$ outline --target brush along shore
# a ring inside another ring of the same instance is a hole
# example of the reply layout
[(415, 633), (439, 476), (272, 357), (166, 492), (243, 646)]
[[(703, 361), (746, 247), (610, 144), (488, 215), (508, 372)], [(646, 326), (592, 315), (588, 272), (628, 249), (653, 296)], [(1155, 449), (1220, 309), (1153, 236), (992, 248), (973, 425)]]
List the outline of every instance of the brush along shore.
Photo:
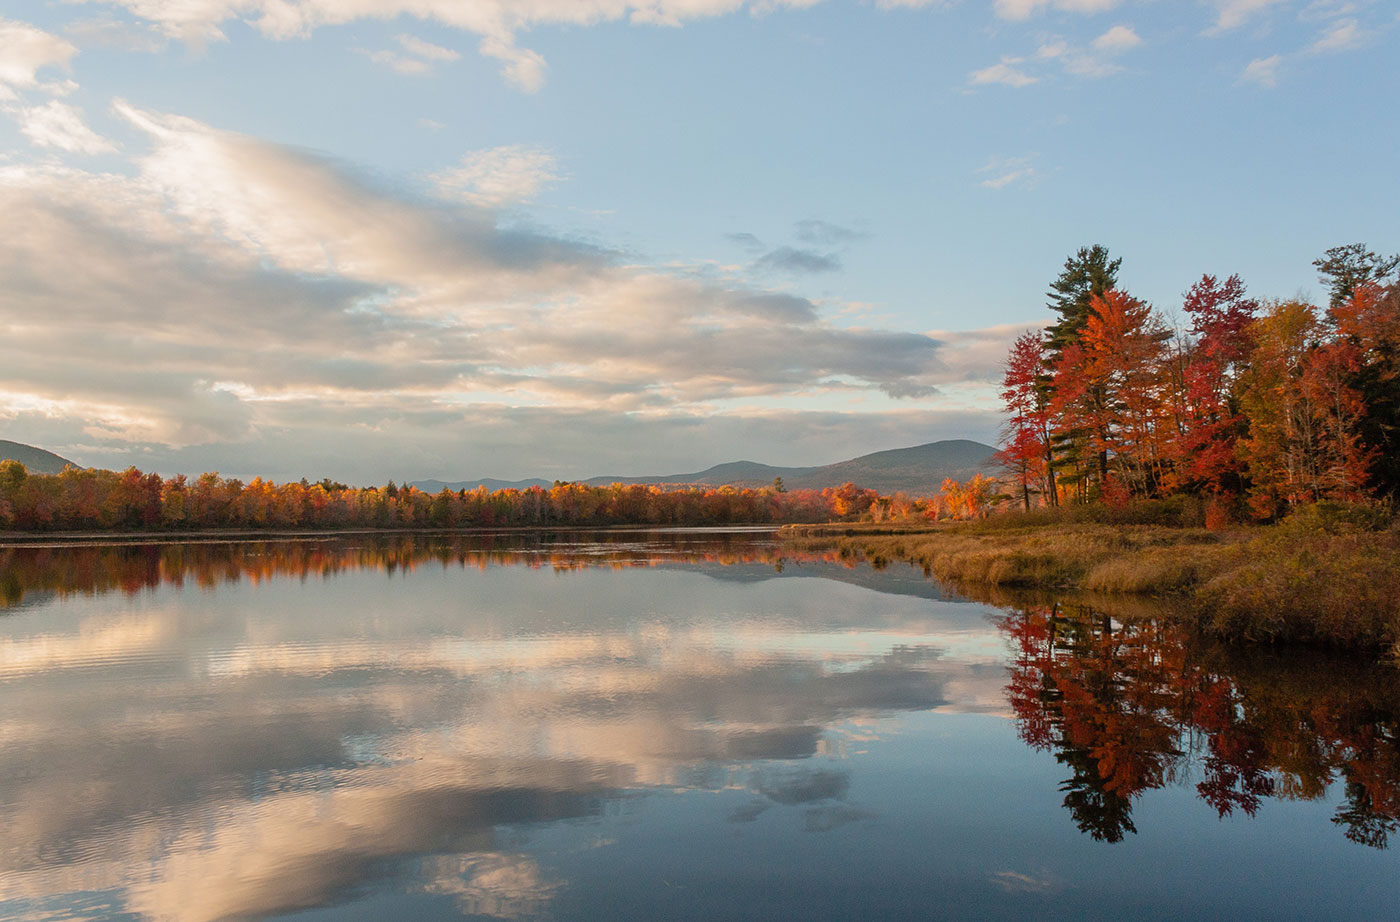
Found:
[(863, 525), (785, 526), (781, 538), (795, 549), (835, 549), (840, 556), (881, 566), (901, 560), (922, 568), (926, 574), (974, 597), (993, 586), (1086, 592), (1102, 595), (1172, 596), (1187, 604), (1174, 606), (1189, 613), (1205, 632), (1249, 642), (1303, 642), (1355, 648), (1396, 648), (1400, 640), (1400, 527), (1342, 511), (1312, 508), (1277, 524), (1222, 532), (1172, 526), (1094, 523), (1028, 524), (1014, 516), (969, 522), (915, 525)]

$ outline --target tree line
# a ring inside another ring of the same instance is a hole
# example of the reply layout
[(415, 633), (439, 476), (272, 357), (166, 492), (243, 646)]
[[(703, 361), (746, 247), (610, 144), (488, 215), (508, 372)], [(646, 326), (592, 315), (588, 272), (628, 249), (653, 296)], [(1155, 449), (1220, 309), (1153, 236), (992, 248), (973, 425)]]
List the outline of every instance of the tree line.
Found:
[(0, 461), (0, 531), (138, 531), (524, 528), (629, 525), (684, 526), (809, 523), (840, 521), (902, 522), (980, 518), (998, 501), (996, 479), (979, 474), (964, 482), (946, 478), (935, 496), (885, 495), (849, 482), (831, 488), (787, 490), (779, 481), (761, 488), (722, 486), (556, 483), (551, 487), (423, 491), (411, 485), (352, 487), (331, 480), (275, 482), (255, 477), (250, 483), (208, 472), (190, 480), (185, 474), (167, 478), (132, 467), (120, 472), (70, 467), (54, 475), (32, 473), (16, 460)]
[(1095, 502), (1117, 503), (1182, 494), (1204, 497), (1220, 515), (1244, 513), (1265, 521), (1310, 502), (1394, 500), (1400, 485), (1400, 255), (1382, 257), (1359, 243), (1330, 249), (1314, 263), (1330, 294), (1325, 308), (1300, 299), (1258, 300), (1249, 296), (1240, 278), (1203, 275), (1182, 296), (1183, 327), (1173, 326), (1158, 310), (1118, 287), (1119, 260), (1097, 245), (1076, 251), (1049, 289), (1047, 305), (1059, 315), (1054, 324), (1016, 339), (1006, 360), (1002, 396), (1008, 419), (999, 458), (1008, 469), (1023, 506)]
[[(26, 531), (133, 530), (478, 528), (559, 526), (760, 524), (858, 519), (875, 507), (890, 508), (894, 500), (850, 483), (820, 490), (785, 490), (779, 485), (757, 488), (560, 483), (548, 488), (425, 492), (412, 486), (387, 485), (358, 488), (327, 480), (277, 483), (257, 477), (248, 483), (209, 472), (190, 480), (184, 474), (167, 478), (133, 467), (121, 472), (71, 467), (56, 475), (33, 474), (16, 461), (0, 461), (0, 528)], [(930, 501), (900, 501), (915, 514), (926, 514)]]

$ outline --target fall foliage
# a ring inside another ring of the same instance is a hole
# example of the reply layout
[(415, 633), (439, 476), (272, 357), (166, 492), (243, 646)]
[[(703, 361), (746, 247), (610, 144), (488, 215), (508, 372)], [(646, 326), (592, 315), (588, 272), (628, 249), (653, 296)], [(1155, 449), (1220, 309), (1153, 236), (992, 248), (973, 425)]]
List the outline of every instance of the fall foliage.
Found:
[[(603, 486), (559, 482), (550, 488), (426, 492), (391, 482), (382, 487), (355, 488), (329, 481), (276, 483), (258, 478), (247, 483), (208, 472), (192, 480), (181, 474), (167, 479), (132, 468), (121, 472), (70, 468), (57, 475), (30, 474), (19, 462), (0, 461), (0, 530), (49, 531), (142, 531), (471, 528), (639, 525), (713, 525), (812, 522), (869, 517), (881, 496), (851, 483), (821, 490), (675, 487), (615, 484)], [(923, 515), (932, 501), (883, 498), (884, 513), (897, 506), (904, 515)], [(976, 499), (959, 498), (959, 515), (976, 514), (990, 495), (985, 485), (974, 489)]]
[(1192, 631), (1157, 620), (1118, 620), (1086, 606), (1059, 604), (1017, 608), (1000, 622), (1014, 652), (1007, 692), (1023, 742), (1052, 753), (1071, 775), (1063, 783), (1064, 805), (1080, 828), (1097, 840), (1115, 842), (1136, 831), (1131, 811), (1142, 793), (1173, 783), (1193, 782), (1197, 795), (1222, 817), (1238, 812), (1253, 817), (1269, 798), (1320, 799), (1334, 782), (1344, 783), (1344, 801), (1332, 819), (1348, 840), (1381, 849), (1400, 828), (1400, 713), (1396, 709), (1396, 674), (1386, 666), (1318, 655), (1311, 662), (1250, 655), (1234, 648), (1205, 644)]
[(1080, 250), (1053, 285), (1049, 306), (1064, 316), (1041, 332), (1027, 332), (1015, 342), (1006, 360), (1002, 396), (1007, 418), (1000, 459), (1013, 476), (1024, 508), (1096, 501), (1112, 504), (1184, 494), (1209, 498), (1218, 519), (1228, 520), (1230, 508), (1267, 520), (1316, 501), (1363, 502), (1400, 494), (1400, 282), (1393, 279), (1400, 257), (1382, 259), (1359, 244), (1332, 249), (1316, 264), (1331, 287), (1331, 304), (1324, 310), (1302, 300), (1260, 302), (1248, 297), (1241, 278), (1204, 275), (1184, 293), (1182, 309), (1190, 325), (1176, 332), (1157, 310), (1116, 287), (1118, 265), (1102, 247)]

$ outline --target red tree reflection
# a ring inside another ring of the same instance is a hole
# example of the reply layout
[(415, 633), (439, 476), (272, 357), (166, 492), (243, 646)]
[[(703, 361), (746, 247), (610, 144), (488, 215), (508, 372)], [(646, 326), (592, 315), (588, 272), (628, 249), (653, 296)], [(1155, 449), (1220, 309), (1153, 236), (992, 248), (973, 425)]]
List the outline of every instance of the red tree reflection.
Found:
[(1023, 741), (1051, 753), (1072, 772), (1060, 789), (1078, 827), (1098, 840), (1116, 842), (1134, 831), (1132, 804), (1144, 791), (1194, 779), (1196, 792), (1223, 817), (1237, 811), (1253, 817), (1266, 798), (1317, 799), (1336, 781), (1343, 783), (1343, 802), (1334, 819), (1351, 841), (1383, 849), (1400, 822), (1400, 678), (1389, 666), (1299, 654), (1283, 658), (1206, 645), (1179, 626), (1153, 619), (1120, 621), (1087, 607), (1061, 604), (1017, 609), (1001, 623), (1014, 648), (1008, 693)]

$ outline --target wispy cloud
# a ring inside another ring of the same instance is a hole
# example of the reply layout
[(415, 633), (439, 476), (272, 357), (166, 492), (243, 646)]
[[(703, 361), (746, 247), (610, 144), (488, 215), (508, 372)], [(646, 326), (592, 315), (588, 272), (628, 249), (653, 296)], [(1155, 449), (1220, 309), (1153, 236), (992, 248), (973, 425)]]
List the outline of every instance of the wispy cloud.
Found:
[(1055, 877), (1048, 872), (1044, 872), (1038, 876), (1030, 875), (1010, 870), (1005, 870), (992, 873), (990, 877), (992, 883), (1005, 891), (1013, 893), (1042, 894), (1055, 892), (1063, 887)]
[(737, 232), (724, 235), (726, 239), (733, 244), (752, 253), (764, 250), (765, 246), (760, 238), (753, 234), (748, 232)]
[(471, 152), (464, 156), (460, 165), (437, 173), (432, 177), (439, 190), (446, 196), (484, 207), (499, 207), (533, 200), (544, 187), (561, 180), (556, 159), (553, 154), (543, 148), (518, 145), (510, 145), (484, 150)]
[(140, 53), (153, 53), (165, 50), (170, 40), (152, 25), (134, 23), (107, 16), (77, 20), (64, 26), (63, 32), (83, 47), (105, 47)]
[(1088, 48), (1078, 47), (1059, 37), (1044, 40), (1030, 56), (1003, 56), (998, 64), (974, 72), (968, 77), (971, 84), (1001, 84), (1014, 87), (1025, 87), (1041, 81), (1047, 72), (1057, 67), (1064, 73), (1079, 77), (1100, 78), (1121, 72), (1123, 68), (1118, 59), (1144, 42), (1130, 25), (1116, 25), (1095, 38)]
[(92, 130), (84, 121), (81, 112), (71, 105), (54, 100), (42, 106), (21, 109), (17, 112), (21, 132), (35, 144), (71, 152), (92, 155), (116, 150), (115, 145)]
[(1012, 158), (994, 158), (977, 170), (978, 174), (988, 174), (986, 178), (980, 181), (980, 185), (987, 188), (998, 190), (1017, 183), (1028, 183), (1036, 177), (1037, 173), (1032, 164), (1032, 155)]
[(1312, 53), (1337, 53), (1357, 49), (1367, 44), (1371, 37), (1371, 33), (1364, 29), (1356, 18), (1343, 18), (1330, 23), (1313, 44), (1307, 50)]
[(387, 49), (367, 53), (371, 60), (402, 74), (417, 75), (429, 73), (434, 64), (454, 61), (460, 59), (460, 54), (454, 50), (433, 44), (408, 34), (401, 34), (396, 37), (402, 51)]
[[(319, 28), (366, 19), (388, 21), (407, 16), (476, 34), (479, 54), (500, 62), (504, 79), (526, 92), (537, 92), (544, 84), (548, 66), (540, 53), (518, 45), (518, 35), (540, 25), (584, 25), (623, 20), (639, 24), (677, 26), (689, 21), (726, 15), (745, 8), (756, 11), (782, 7), (803, 8), (816, 0), (572, 0), (562, 3), (555, 0), (362, 0), (352, 3), (334, 3), (318, 0), (184, 0), (176, 4), (143, 0), (105, 0), (124, 9), (139, 21), (155, 25), (167, 37), (195, 45), (226, 40), (222, 26), (230, 20), (244, 20), (269, 38), (280, 40), (304, 37)], [(390, 50), (371, 53), (379, 62), (406, 73), (421, 73), (434, 59), (404, 45), (406, 54)], [(1072, 5), (1090, 0), (1066, 0)]]
[(841, 265), (839, 258), (835, 254), (819, 252), (814, 250), (782, 246), (767, 253), (754, 262), (755, 268), (762, 270), (774, 270), (791, 273), (819, 273), (837, 271)]
[(1206, 34), (1218, 34), (1239, 28), (1269, 8), (1285, 1), (1283, 0), (1211, 0), (1217, 11), (1216, 20)]
[(794, 224), (794, 232), (797, 239), (806, 243), (827, 246), (839, 246), (866, 239), (870, 236), (865, 232), (815, 219), (804, 219)]
[(1278, 79), (1278, 71), (1283, 59), (1281, 55), (1277, 54), (1266, 57), (1253, 59), (1244, 69), (1237, 82), (1243, 84), (1253, 84), (1268, 88), (1276, 87)]
[(999, 63), (972, 72), (969, 76), (969, 83), (973, 85), (998, 84), (1019, 88), (1039, 82), (1039, 78), (1029, 75), (1017, 67), (1024, 59), (1012, 57), (1004, 57)]
[(1118, 0), (996, 0), (994, 7), (997, 17), (1015, 21), (1025, 20), (1043, 9), (1051, 8), (1065, 12), (1092, 14), (1104, 12), (1118, 6)]

